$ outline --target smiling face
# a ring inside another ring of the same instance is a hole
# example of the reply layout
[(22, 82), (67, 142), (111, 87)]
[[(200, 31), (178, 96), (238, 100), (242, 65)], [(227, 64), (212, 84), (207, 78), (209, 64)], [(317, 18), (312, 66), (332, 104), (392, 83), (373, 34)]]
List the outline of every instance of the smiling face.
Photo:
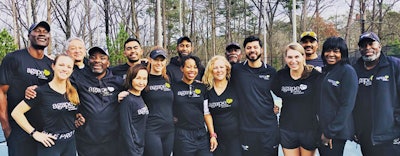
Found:
[(137, 62), (142, 58), (143, 52), (143, 51), (139, 43), (135, 41), (132, 41), (125, 44), (124, 54), (128, 60), (129, 62), (133, 63)]
[(379, 58), (381, 51), (381, 46), (379, 42), (371, 40), (366, 40), (362, 42), (361, 41), (360, 48), (360, 52), (364, 61), (369, 62), (377, 60)]
[(194, 59), (187, 59), (185, 62), (183, 67), (181, 67), (181, 70), (183, 74), (183, 78), (182, 78), (184, 82), (189, 82), (189, 83), (193, 82), (196, 77), (198, 73), (198, 68)]
[(305, 50), (305, 51), (307, 58), (311, 58), (311, 59), (316, 56), (317, 56), (318, 42), (318, 41), (310, 37), (305, 37), (301, 42), (301, 44)]
[(89, 56), (89, 64), (91, 69), (93, 73), (100, 75), (104, 74), (105, 76), (106, 71), (109, 66), (109, 60), (108, 56), (99, 51), (97, 52), (91, 53), (93, 54)]
[(259, 41), (251, 41), (253, 42), (248, 42), (245, 47), (245, 51), (246, 57), (249, 61), (254, 62), (261, 58), (262, 47), (260, 47)]
[(341, 53), (339, 49), (335, 48), (336, 49), (331, 49), (327, 51), (326, 50), (323, 54), (325, 58), (327, 64), (329, 65), (333, 65), (339, 62), (342, 58)]
[(177, 48), (178, 54), (180, 57), (190, 55), (190, 54), (192, 51), (193, 50), (191, 42), (186, 41), (188, 40), (183, 40), (182, 42), (178, 44)]
[(304, 57), (299, 51), (291, 49), (288, 49), (286, 53), (285, 60), (286, 63), (289, 68), (293, 70), (299, 70), (299, 69), (304, 67), (305, 59)]
[(65, 80), (69, 78), (73, 71), (74, 61), (71, 57), (67, 56), (66, 56), (61, 55), (57, 57), (52, 65), (52, 68), (54, 73), (54, 77), (61, 80)]
[(86, 50), (85, 46), (83, 42), (77, 39), (70, 41), (68, 46), (67, 49), (66, 53), (70, 56), (76, 61), (79, 62), (83, 61), (83, 60), (86, 55)]
[(216, 60), (214, 63), (212, 72), (214, 79), (214, 81), (219, 81), (226, 80), (227, 78), (227, 68), (224, 61), (220, 60)]
[(132, 86), (134, 91), (139, 92), (143, 90), (146, 86), (148, 82), (148, 74), (147, 70), (142, 69), (140, 70), (139, 70), (135, 78), (133, 79), (132, 80)]
[(151, 59), (150, 57), (149, 61), (151, 66), (151, 73), (156, 75), (160, 75), (162, 72), (162, 71), (166, 66), (166, 59), (164, 57), (160, 56), (156, 57), (156, 59)]
[(40, 26), (37, 27), (37, 28), (32, 31), (29, 35), (29, 39), (32, 47), (36, 48), (34, 49), (44, 50), (49, 44), (50, 36), (50, 32), (47, 31), (44, 27)]

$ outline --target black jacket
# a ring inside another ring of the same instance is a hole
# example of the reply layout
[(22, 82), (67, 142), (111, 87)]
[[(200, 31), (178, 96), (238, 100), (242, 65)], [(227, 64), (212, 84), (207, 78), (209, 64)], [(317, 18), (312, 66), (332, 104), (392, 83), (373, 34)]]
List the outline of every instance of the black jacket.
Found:
[[(367, 71), (364, 67), (364, 63), (361, 58), (357, 61), (354, 67), (358, 74), (360, 90), (357, 95), (356, 106), (353, 113), (355, 121), (356, 134), (358, 135), (363, 129), (360, 129), (365, 122), (370, 122), (372, 132), (371, 137), (372, 144), (374, 145), (392, 141), (400, 136), (400, 59), (381, 54), (379, 64), (375, 67), (376, 69), (372, 77), (366, 78), (362, 76)], [(360, 111), (363, 105), (365, 106), (368, 101), (370, 108), (370, 114), (365, 114), (365, 111)], [(366, 86), (370, 86), (367, 90), (361, 92), (361, 88)], [(367, 91), (374, 96), (365, 97), (368, 93), (364, 92)], [(365, 115), (371, 118), (371, 120), (364, 119)], [(368, 98), (366, 100), (362, 98)], [(362, 103), (361, 101), (366, 101)]]
[(352, 113), (355, 103), (358, 86), (357, 76), (355, 71), (351, 65), (338, 63), (331, 66), (325, 66), (323, 70), (322, 80), (321, 84), (319, 112), (318, 111), (319, 122), (322, 132), (327, 138), (334, 139), (352, 139), (354, 135), (354, 123)]

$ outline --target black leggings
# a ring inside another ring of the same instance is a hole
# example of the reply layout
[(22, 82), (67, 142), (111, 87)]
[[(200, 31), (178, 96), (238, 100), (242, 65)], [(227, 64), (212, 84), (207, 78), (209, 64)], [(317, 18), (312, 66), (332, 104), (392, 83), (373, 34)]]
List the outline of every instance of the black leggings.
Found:
[[(221, 132), (218, 136), (217, 141), (218, 139), (218, 146), (216, 150), (213, 153), (214, 156), (241, 156), (241, 151), (240, 138), (239, 139), (238, 135), (228, 135), (230, 134), (225, 135), (222, 133)], [(230, 132), (226, 132), (224, 133), (228, 133)]]
[(173, 132), (160, 133), (146, 132), (145, 145), (144, 152), (144, 156), (170, 156), (173, 148), (174, 140), (174, 132), (172, 131)]

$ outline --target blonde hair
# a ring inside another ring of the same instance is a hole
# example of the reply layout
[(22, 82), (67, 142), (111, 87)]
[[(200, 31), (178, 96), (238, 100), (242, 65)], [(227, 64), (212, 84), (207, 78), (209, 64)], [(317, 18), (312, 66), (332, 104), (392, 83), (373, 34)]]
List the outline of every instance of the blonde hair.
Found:
[(214, 65), (217, 60), (219, 60), (223, 61), (226, 67), (227, 72), (226, 75), (226, 79), (229, 80), (231, 76), (231, 65), (225, 57), (220, 55), (215, 55), (217, 56), (212, 57), (208, 63), (205, 69), (205, 72), (202, 78), (203, 83), (206, 85), (208, 90), (210, 90), (214, 85), (214, 80), (213, 71)]
[(288, 50), (295, 50), (299, 52), (300, 52), (300, 53), (304, 58), (303, 65), (304, 63), (304, 70), (302, 74), (301, 79), (305, 79), (306, 78), (311, 74), (312, 70), (315, 67), (311, 65), (307, 65), (306, 63), (305, 56), (305, 52), (304, 48), (300, 44), (296, 42), (293, 42), (289, 44), (285, 47), (284, 55), (286, 58)]
[[(80, 101), (78, 93), (76, 89), (71, 83), (69, 77), (66, 81), (66, 94), (65, 92), (67, 99), (68, 100), (74, 105), (79, 105), (80, 103)], [(54, 65), (57, 63), (58, 59), (58, 58), (63, 57), (67, 57), (74, 61), (74, 59), (73, 58), (69, 56), (64, 54), (61, 54), (59, 55), (54, 59), (53, 64)]]
[[(167, 74), (166, 65), (165, 65), (162, 70), (162, 77), (168, 82), (169, 82), (169, 78)], [(150, 51), (150, 52), (154, 50), (163, 50), (164, 52), (166, 51), (163, 47), (159, 46), (154, 46)], [(147, 66), (147, 70), (149, 74), (151, 71), (151, 63), (148, 63)], [(165, 62), (167, 59), (168, 58), (165, 58)], [(148, 57), (151, 59), (153, 58)]]

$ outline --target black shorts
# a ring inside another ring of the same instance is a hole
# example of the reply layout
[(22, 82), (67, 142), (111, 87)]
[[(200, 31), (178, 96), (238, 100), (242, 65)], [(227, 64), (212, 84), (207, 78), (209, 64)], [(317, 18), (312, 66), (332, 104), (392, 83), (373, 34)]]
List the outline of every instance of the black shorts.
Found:
[(175, 132), (174, 151), (173, 149), (174, 156), (196, 156), (194, 155), (201, 156), (212, 156), (212, 154), (210, 151), (210, 139), (208, 134), (205, 129), (191, 130), (187, 130), (179, 128), (175, 128)]
[(279, 136), (279, 130), (278, 129), (268, 132), (250, 132), (242, 131), (240, 135), (240, 139), (242, 150), (242, 155), (245, 156), (266, 156), (264, 155), (273, 156), (278, 156)]
[(318, 135), (316, 131), (294, 132), (296, 131), (286, 130), (281, 128), (280, 131), (280, 138), (282, 147), (288, 149), (294, 149), (300, 147), (301, 147), (307, 150), (315, 150), (317, 147), (318, 139)]

